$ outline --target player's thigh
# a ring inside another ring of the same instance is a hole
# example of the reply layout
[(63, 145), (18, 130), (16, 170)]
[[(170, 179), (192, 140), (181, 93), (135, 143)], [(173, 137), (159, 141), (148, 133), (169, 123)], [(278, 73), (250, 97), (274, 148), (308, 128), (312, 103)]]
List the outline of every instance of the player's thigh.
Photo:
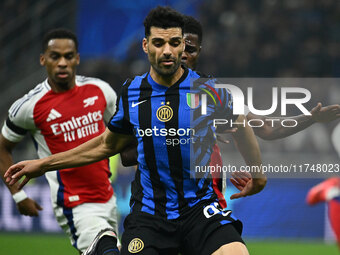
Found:
[(113, 228), (116, 233), (118, 234), (117, 214), (116, 209), (116, 199), (114, 195), (107, 203), (88, 203), (82, 204), (73, 208), (73, 216), (74, 228), (78, 237), (77, 242), (77, 248), (83, 252), (92, 242), (98, 233), (102, 230), (108, 228)]
[(211, 254), (216, 251), (225, 244), (236, 242), (244, 243), (241, 237), (242, 229), (242, 223), (233, 216), (230, 210), (223, 210), (217, 205), (219, 204), (214, 202), (206, 205), (200, 205), (192, 210), (191, 215), (185, 222), (184, 243), (183, 241), (182, 250), (183, 254), (187, 255), (194, 254), (203, 254), (201, 255)]
[[(201, 255), (216, 254), (236, 254), (234, 255), (243, 254), (248, 254), (243, 252), (248, 250), (247, 249), (242, 238), (241, 237), (239, 232), (235, 228), (233, 224), (229, 223), (220, 227), (216, 229), (211, 233), (210, 232), (209, 238), (205, 241), (201, 251)], [(227, 250), (230, 253), (226, 253)], [(214, 253), (218, 251), (218, 253)]]
[(137, 253), (143, 255), (155, 254), (168, 255), (177, 255), (178, 253), (180, 240), (176, 232), (176, 224), (159, 217), (142, 212), (133, 212), (127, 216), (124, 222), (124, 231), (122, 237), (122, 244), (121, 253), (122, 255), (131, 254), (135, 254)]
[(211, 254), (214, 255), (227, 255), (231, 254), (236, 255), (249, 255), (249, 253), (246, 246), (243, 243), (239, 242), (231, 242), (233, 243), (226, 244), (221, 247), (216, 251)]

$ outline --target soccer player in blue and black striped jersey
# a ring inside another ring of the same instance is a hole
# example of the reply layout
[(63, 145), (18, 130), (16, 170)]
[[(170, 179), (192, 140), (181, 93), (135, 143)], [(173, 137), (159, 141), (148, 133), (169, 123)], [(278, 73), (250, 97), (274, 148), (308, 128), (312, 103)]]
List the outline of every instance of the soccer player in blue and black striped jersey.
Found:
[[(111, 120), (104, 134), (72, 150), (38, 160), (20, 162), (10, 167), (5, 176), (9, 184), (15, 183), (21, 176), (26, 175), (20, 186), (25, 185), (29, 179), (55, 169), (74, 167), (91, 163), (121, 152), (136, 138), (138, 142), (138, 168), (132, 185), (131, 210), (124, 223), (125, 231), (122, 238), (122, 254), (195, 254), (249, 254), (241, 236), (242, 224), (229, 210), (223, 210), (219, 207), (217, 197), (213, 190), (209, 171), (203, 176), (197, 176), (193, 168), (207, 166), (215, 141), (215, 130), (211, 123), (213, 118), (224, 118), (239, 122), (244, 121), (244, 116), (233, 116), (232, 111), (233, 105), (231, 95), (225, 90), (218, 90), (219, 103), (215, 105), (208, 100), (205, 114), (200, 114), (198, 101), (190, 82), (201, 78), (200, 74), (181, 66), (181, 56), (184, 50), (183, 29), (183, 16), (169, 7), (158, 7), (150, 11), (144, 22), (145, 34), (143, 41), (143, 49), (148, 56), (151, 66), (149, 72), (126, 82), (123, 86), (117, 112)], [(241, 125), (233, 136), (247, 164), (261, 168), (261, 158), (259, 148), (251, 127)], [(244, 196), (259, 193), (266, 185), (266, 178), (260, 171), (253, 174), (253, 178), (242, 190)]]

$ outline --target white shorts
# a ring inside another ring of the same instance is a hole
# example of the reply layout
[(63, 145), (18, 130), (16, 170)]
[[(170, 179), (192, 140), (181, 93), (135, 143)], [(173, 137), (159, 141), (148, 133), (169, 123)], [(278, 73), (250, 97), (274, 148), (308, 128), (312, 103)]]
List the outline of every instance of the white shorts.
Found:
[(73, 208), (64, 208), (57, 206), (54, 207), (54, 211), (57, 221), (60, 226), (69, 237), (73, 246), (80, 251), (83, 252), (88, 248), (96, 236), (102, 229), (109, 228), (113, 228), (118, 236), (117, 210), (116, 205), (116, 198), (114, 194), (107, 203), (85, 203), (77, 206)]

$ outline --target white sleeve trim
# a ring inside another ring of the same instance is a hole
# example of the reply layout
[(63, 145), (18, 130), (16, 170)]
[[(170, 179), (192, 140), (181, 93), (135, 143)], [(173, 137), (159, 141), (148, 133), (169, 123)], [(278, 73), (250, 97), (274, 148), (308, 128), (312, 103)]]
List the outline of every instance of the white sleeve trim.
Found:
[(16, 133), (7, 126), (6, 121), (5, 122), (2, 128), (2, 132), (1, 130), (3, 136), (8, 140), (12, 142), (20, 142), (25, 136), (26, 135), (21, 135)]

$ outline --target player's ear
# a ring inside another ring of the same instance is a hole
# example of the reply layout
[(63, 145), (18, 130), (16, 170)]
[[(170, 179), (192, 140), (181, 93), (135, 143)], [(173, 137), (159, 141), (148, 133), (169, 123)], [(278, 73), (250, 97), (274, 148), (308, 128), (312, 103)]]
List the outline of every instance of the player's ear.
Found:
[(45, 58), (44, 54), (40, 54), (40, 65), (43, 66), (45, 65)]
[(197, 55), (199, 55), (201, 52), (202, 46), (199, 46)]
[(148, 46), (147, 38), (144, 38), (142, 44), (143, 51), (147, 54), (148, 54), (148, 49), (147, 44)]
[(76, 56), (77, 65), (79, 65), (80, 61), (80, 56), (78, 52)]

